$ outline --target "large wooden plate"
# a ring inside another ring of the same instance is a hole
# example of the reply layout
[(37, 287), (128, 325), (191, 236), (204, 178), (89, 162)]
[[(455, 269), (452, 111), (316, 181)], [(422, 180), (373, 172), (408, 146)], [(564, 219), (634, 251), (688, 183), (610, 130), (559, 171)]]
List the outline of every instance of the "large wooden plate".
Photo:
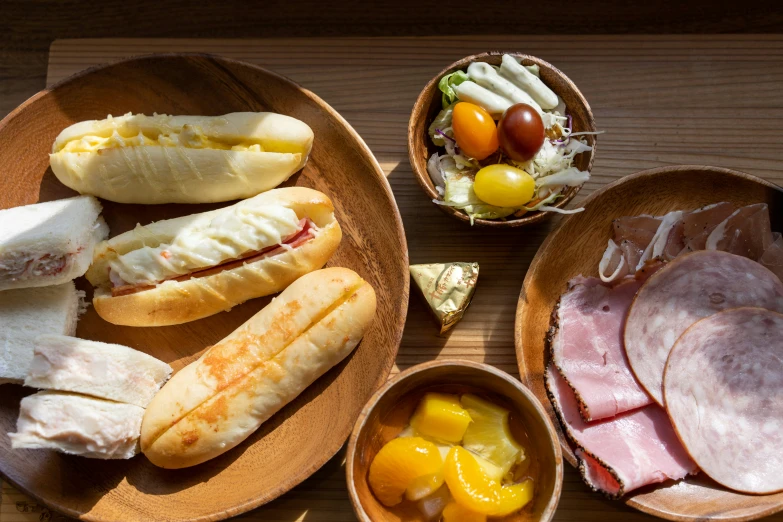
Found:
[[(255, 508), (283, 494), (318, 469), (341, 448), (368, 397), (387, 379), (400, 343), (408, 299), (407, 247), (400, 216), (385, 176), (366, 145), (344, 119), (317, 96), (282, 77), (253, 65), (208, 55), (158, 55), (129, 60), (88, 70), (34, 96), (0, 123), (0, 204), (2, 208), (71, 196), (73, 192), (59, 183), (48, 168), (48, 154), (56, 134), (74, 122), (130, 112), (217, 115), (235, 111), (273, 111), (297, 117), (313, 127), (316, 142), (306, 167), (285, 184), (316, 188), (331, 197), (344, 232), (341, 246), (328, 265), (350, 267), (371, 283), (378, 294), (378, 313), (370, 330), (350, 357), (321, 378), (237, 448), (201, 466), (179, 470), (157, 469), (141, 455), (129, 461), (97, 461), (42, 451), (11, 451), (7, 433), (14, 430), (20, 399), (31, 392), (19, 386), (3, 385), (0, 389), (0, 472), (13, 484), (58, 511), (88, 520), (218, 520)], [(167, 361), (177, 370), (196, 358), (204, 348), (223, 338), (264, 306), (268, 299), (256, 299), (225, 313), (181, 326), (153, 328), (118, 327), (105, 322), (91, 309), (80, 320), (77, 336), (128, 345)], [(104, 202), (104, 214), (114, 236), (140, 223), (202, 211), (222, 205), (124, 205)], [(89, 284), (82, 279), (76, 285), (89, 292)]]
[[(694, 166), (678, 166), (648, 170), (625, 177), (593, 193), (584, 203), (585, 212), (567, 217), (541, 246), (526, 275), (517, 308), (515, 340), (520, 377), (546, 407), (558, 430), (564, 456), (572, 465), (576, 465), (574, 454), (562, 431), (546, 394), (543, 380), (545, 335), (553, 306), (566, 287), (566, 282), (576, 275), (597, 276), (597, 268), (611, 233), (611, 221), (617, 217), (644, 214), (658, 215), (677, 209), (694, 209), (714, 202), (727, 201), (737, 205), (765, 202), (769, 204), (773, 230), (783, 230), (783, 189), (754, 176), (722, 168)], [(783, 510), (783, 493), (763, 496), (745, 495), (729, 491), (702, 475), (674, 483), (646, 487), (624, 497), (626, 504), (649, 514), (675, 521), (717, 520), (726, 521), (752, 520)]]

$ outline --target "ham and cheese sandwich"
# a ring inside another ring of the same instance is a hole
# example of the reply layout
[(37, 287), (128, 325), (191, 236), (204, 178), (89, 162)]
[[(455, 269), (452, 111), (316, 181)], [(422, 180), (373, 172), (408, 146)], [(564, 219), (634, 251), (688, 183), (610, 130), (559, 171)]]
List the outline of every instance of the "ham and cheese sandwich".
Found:
[(85, 274), (92, 258), (94, 245), (108, 236), (108, 227), (100, 215), (102, 207), (95, 197), (81, 196), (0, 210), (0, 290), (46, 286), (63, 284)]
[(352, 352), (370, 326), (376, 311), (376, 297), (373, 288), (356, 273), (346, 268), (329, 268), (313, 272), (297, 280), (263, 309), (227, 337), (210, 348), (196, 361), (181, 370), (165, 385), (148, 406), (142, 425), (141, 448), (152, 463), (163, 468), (183, 468), (199, 464), (229, 451), (247, 438), (262, 424), (322, 375)]
[(95, 287), (94, 307), (100, 316), (111, 323), (132, 326), (155, 326), (179, 324), (209, 316), (251, 299), (279, 292), (299, 277), (323, 266), (338, 247), (341, 237), (341, 229), (334, 216), (334, 205), (324, 194), (308, 188), (292, 187), (272, 190), (223, 209), (157, 222), (128, 231), (98, 245), (87, 278)]
[(277, 186), (305, 165), (313, 143), (313, 132), (306, 123), (291, 117), (274, 113), (239, 112), (218, 116), (127, 115), (77, 123), (61, 131), (53, 144), (50, 162), (53, 172), (62, 183), (82, 194), (90, 194), (110, 201), (141, 204), (218, 202), (251, 197)]

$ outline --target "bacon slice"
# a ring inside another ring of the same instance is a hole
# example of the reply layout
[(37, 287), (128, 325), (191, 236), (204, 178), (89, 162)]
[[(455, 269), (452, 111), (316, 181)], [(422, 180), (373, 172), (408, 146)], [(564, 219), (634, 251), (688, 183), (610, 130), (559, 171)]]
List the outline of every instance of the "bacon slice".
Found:
[(738, 308), (718, 313), (694, 323), (676, 342), (667, 363), (664, 384), (666, 407), (677, 433), (687, 451), (709, 477), (728, 488), (747, 493), (766, 494), (783, 491), (783, 391), (783, 315), (760, 308)]
[(642, 284), (642, 279), (628, 278), (614, 285), (603, 284), (599, 279), (578, 277), (569, 282), (569, 289), (561, 298), (553, 316), (553, 323), (549, 338), (552, 361), (573, 391), (580, 407), (580, 413), (585, 421), (608, 418), (650, 404), (654, 402), (634, 377), (626, 356), (622, 336), (626, 315), (636, 292)]
[(669, 480), (677, 480), (697, 471), (697, 466), (688, 456), (679, 441), (664, 410), (655, 404), (605, 420), (586, 423), (581, 417), (578, 404), (570, 388), (554, 367), (550, 364), (545, 373), (545, 380), (550, 399), (567, 436), (576, 447), (575, 453), (579, 461), (579, 468), (586, 483), (595, 490), (602, 491), (614, 499), (640, 487)]
[[(206, 277), (223, 271), (228, 270), (269, 257), (280, 254), (291, 248), (295, 248), (313, 238), (315, 234), (315, 225), (311, 220), (304, 218), (300, 222), (300, 230), (286, 238), (282, 244), (271, 246), (261, 250), (248, 252), (238, 258), (224, 262), (219, 265), (196, 271), (173, 278), (166, 279), (165, 281), (182, 281), (194, 278)], [(112, 297), (132, 294), (153, 288), (157, 285), (121, 285), (112, 288)], [(160, 280), (157, 284), (164, 282)]]

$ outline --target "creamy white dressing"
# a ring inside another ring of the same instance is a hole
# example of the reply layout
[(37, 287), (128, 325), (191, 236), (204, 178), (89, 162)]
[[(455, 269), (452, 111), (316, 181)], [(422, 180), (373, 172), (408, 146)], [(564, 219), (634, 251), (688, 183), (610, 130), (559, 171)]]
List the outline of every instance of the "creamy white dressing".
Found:
[(122, 255), (110, 262), (110, 277), (115, 284), (119, 279), (130, 285), (151, 284), (190, 273), (197, 270), (218, 265), (226, 261), (238, 258), (244, 254), (281, 244), (285, 239), (299, 231), (299, 218), (293, 209), (278, 205), (251, 206), (240, 203), (226, 209), (213, 218), (200, 220), (181, 230), (171, 242), (154, 247), (146, 246)]

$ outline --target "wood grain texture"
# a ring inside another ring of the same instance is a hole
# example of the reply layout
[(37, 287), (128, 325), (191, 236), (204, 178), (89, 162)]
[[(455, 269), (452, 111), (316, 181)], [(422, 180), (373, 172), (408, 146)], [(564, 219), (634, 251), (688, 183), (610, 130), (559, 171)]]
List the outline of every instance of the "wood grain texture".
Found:
[[(449, 65), (433, 77), (420, 93), (413, 107), (408, 126), (408, 155), (412, 170), (417, 181), (430, 200), (442, 199), (437, 192), (427, 169), (427, 162), (435, 152), (443, 153), (443, 148), (435, 146), (429, 136), (429, 127), (442, 108), (441, 95), (438, 84), (442, 77), (457, 70), (465, 71), (470, 64), (476, 62), (485, 62), (499, 67), (504, 52), (489, 52), (465, 57)], [(524, 66), (537, 65), (543, 82), (565, 103), (567, 114), (572, 117), (572, 132), (596, 132), (595, 121), (589, 104), (574, 83), (558, 69), (551, 64), (536, 57), (523, 54), (512, 53)], [(472, 226), (495, 228), (511, 228), (530, 225), (552, 218), (555, 214), (544, 212), (530, 212), (519, 218), (510, 217), (504, 220), (475, 219)], [(590, 135), (585, 140), (593, 149), (578, 155), (573, 166), (583, 171), (591, 171), (597, 150), (596, 136)], [(471, 224), (469, 216), (462, 211), (445, 205), (437, 205), (438, 210), (468, 225)], [(573, 187), (562, 192), (564, 196), (552, 206), (564, 209), (582, 187)]]
[[(87, 40), (55, 42), (49, 61), (50, 84), (88, 66), (130, 55), (166, 51), (210, 51), (270, 67), (316, 92), (342, 114), (365, 139), (388, 176), (405, 224), (412, 263), (456, 260), (481, 262), (481, 276), (477, 292), (463, 321), (446, 337), (438, 336), (424, 304), (412, 297), (397, 363), (400, 369), (436, 358), (459, 357), (485, 362), (517, 375), (513, 346), (514, 314), (525, 271), (554, 222), (512, 231), (473, 230), (445, 216), (430, 204), (411, 174), (406, 147), (407, 123), (413, 103), (426, 82), (448, 64), (464, 56), (495, 49), (515, 50), (540, 57), (558, 67), (577, 84), (592, 107), (598, 128), (604, 130), (591, 181), (586, 184), (572, 206), (604, 184), (641, 169), (676, 164), (710, 164), (742, 170), (781, 184), (783, 99), (783, 36), (550, 36), (331, 39), (207, 40)], [(348, 497), (341, 454), (299, 487), (264, 508), (241, 516), (247, 520), (324, 522), (354, 520)], [(574, 469), (567, 465), (563, 492), (555, 521), (592, 522), (650, 521), (651, 517), (590, 492)], [(681, 25), (666, 25), (664, 20), (635, 11), (636, 22), (656, 31), (659, 26), (675, 32), (698, 17), (708, 25), (718, 21), (696, 3), (681, 3), (707, 14), (681, 18)], [(595, 23), (610, 24), (610, 18), (630, 22), (631, 14), (621, 9)], [(736, 28), (751, 20), (727, 14), (725, 23)], [(778, 12), (764, 19), (771, 24)], [(322, 29), (307, 25), (316, 35)], [(769, 520), (783, 521), (780, 513)], [(438, 30), (430, 23), (426, 33)]]
[[(241, 111), (285, 113), (308, 124), (318, 138), (303, 169), (284, 184), (314, 188), (331, 198), (344, 238), (326, 266), (350, 267), (377, 291), (377, 315), (357, 348), (278, 412), (235, 448), (199, 466), (181, 470), (163, 470), (142, 457), (126, 461), (91, 460), (42, 451), (12, 451), (7, 433), (14, 431), (21, 397), (31, 391), (15, 385), (4, 385), (0, 394), (0, 472), (11, 482), (57, 510), (89, 520), (111, 521), (176, 520), (218, 520), (253, 509), (283, 494), (312, 474), (341, 449), (367, 399), (389, 376), (401, 338), (407, 306), (409, 281), (406, 244), (398, 211), (385, 176), (367, 147), (345, 121), (320, 99), (287, 80), (264, 69), (225, 58), (197, 54), (183, 55), (168, 54), (125, 61), (88, 71), (30, 100), (0, 122), (0, 166), (6, 175), (0, 180), (0, 204), (3, 208), (40, 200), (46, 201), (70, 195), (71, 191), (55, 180), (47, 161), (51, 145), (58, 132), (76, 122), (129, 112), (219, 115)], [(270, 303), (270, 298), (254, 299), (225, 312), (185, 324), (154, 328), (120, 327), (105, 322), (91, 306), (79, 320), (77, 337), (126, 345), (156, 356), (178, 371)], [(124, 205), (105, 202), (102, 214), (114, 235), (150, 221), (190, 214), (205, 209), (203, 205)], [(92, 291), (83, 277), (75, 282), (91, 298)]]
[[(727, 201), (738, 207), (755, 203), (768, 203), (773, 230), (783, 230), (783, 189), (758, 178), (727, 169), (682, 166), (648, 170), (626, 177), (594, 193), (585, 201), (586, 211), (578, 217), (568, 217), (544, 242), (528, 270), (520, 296), (516, 320), (516, 348), (520, 365), (520, 377), (542, 402), (555, 422), (557, 418), (549, 401), (544, 383), (544, 372), (549, 360), (545, 347), (545, 339), (552, 311), (570, 279), (578, 275), (597, 276), (597, 268), (611, 234), (612, 220), (622, 216), (661, 215), (671, 211), (697, 209), (716, 202)], [(783, 509), (783, 493), (768, 495), (747, 495), (727, 490), (702, 474), (660, 486), (649, 486), (625, 496), (624, 502), (643, 511), (678, 521), (702, 520), (712, 517), (719, 520), (751, 520)], [(577, 460), (558, 423), (558, 430), (565, 457), (575, 466)]]
[(358, 418), (347, 447), (346, 475), (352, 504), (361, 522), (428, 522), (411, 503), (405, 502), (392, 508), (384, 507), (374, 496), (367, 480), (370, 464), (383, 446), (398, 435), (406, 426), (425, 393), (434, 392), (457, 394), (470, 393), (477, 394), (510, 411), (509, 422), (510, 429), (516, 440), (524, 446), (529, 468), (525, 473), (534, 479), (534, 497), (528, 505), (519, 512), (503, 518), (503, 522), (549, 522), (554, 515), (561, 493), (563, 470), (563, 460), (554, 426), (534, 395), (515, 378), (491, 366), (467, 361), (454, 361), (443, 360), (428, 362), (411, 368), (400, 374), (374, 394)]

